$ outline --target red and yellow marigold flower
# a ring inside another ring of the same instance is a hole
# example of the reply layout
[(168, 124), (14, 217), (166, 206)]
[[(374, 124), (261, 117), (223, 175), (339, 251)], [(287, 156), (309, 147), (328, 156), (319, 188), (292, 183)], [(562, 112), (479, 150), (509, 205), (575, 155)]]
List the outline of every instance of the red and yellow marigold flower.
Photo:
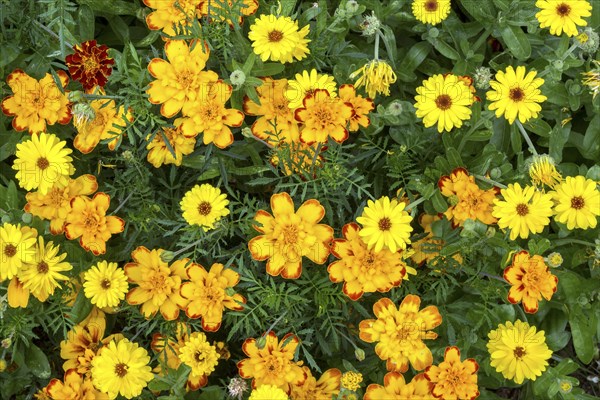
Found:
[(530, 313), (536, 313), (538, 309), (538, 303), (543, 297), (548, 301), (557, 290), (558, 278), (551, 273), (542, 256), (538, 255), (531, 256), (527, 251), (523, 250), (515, 254), (511, 265), (504, 270), (504, 277), (506, 281), (512, 285), (508, 295), (508, 299), (512, 304), (516, 304), (522, 301), (525, 312)]
[(44, 389), (45, 394), (52, 400), (74, 400), (78, 399), (87, 400), (107, 400), (111, 398), (108, 395), (97, 390), (94, 386), (91, 380), (81, 375), (74, 368), (66, 371), (63, 381), (56, 379), (52, 379)]
[(406, 265), (400, 252), (393, 253), (386, 249), (376, 253), (368, 248), (359, 235), (360, 227), (355, 223), (345, 224), (342, 229), (343, 239), (334, 239), (331, 248), (331, 253), (340, 260), (331, 263), (328, 267), (330, 280), (335, 283), (344, 282), (343, 292), (353, 300), (358, 300), (364, 293), (381, 292), (387, 292), (392, 288), (400, 285), (406, 272)]
[(113, 234), (119, 233), (124, 230), (125, 223), (121, 218), (114, 216), (105, 216), (110, 204), (110, 196), (101, 192), (97, 192), (92, 199), (85, 196), (77, 196), (71, 200), (71, 212), (67, 215), (65, 227), (64, 228), (67, 239), (71, 240), (79, 238), (79, 243), (86, 251), (90, 251), (95, 255), (105, 254), (106, 250), (106, 243)]
[(218, 263), (213, 264), (208, 272), (199, 264), (192, 263), (187, 269), (187, 274), (189, 281), (182, 284), (180, 291), (181, 296), (185, 299), (189, 301), (185, 309), (188, 317), (193, 319), (202, 318), (202, 328), (208, 332), (216, 332), (221, 326), (223, 312), (225, 308), (238, 311), (242, 310), (243, 306), (239, 303), (245, 303), (246, 299), (241, 295), (236, 293), (230, 294), (234, 286), (238, 283), (240, 278), (238, 273)]
[(114, 60), (108, 56), (108, 47), (105, 45), (98, 46), (96, 40), (89, 40), (73, 47), (75, 53), (65, 57), (65, 61), (72, 79), (80, 82), (85, 90), (91, 90), (96, 86), (105, 87), (108, 78), (112, 72), (112, 67)]
[(471, 400), (477, 398), (479, 395), (477, 380), (478, 363), (472, 358), (461, 361), (460, 355), (460, 351), (457, 347), (454, 346), (445, 348), (444, 361), (438, 365), (434, 365), (427, 367), (424, 374), (427, 380), (433, 383), (434, 387), (432, 393), (436, 398), (440, 398), (446, 400)]
[(374, 104), (372, 100), (356, 94), (356, 91), (353, 85), (349, 84), (345, 84), (339, 87), (339, 96), (342, 101), (352, 106), (353, 110), (353, 115), (350, 120), (349, 129), (350, 132), (354, 132), (358, 131), (360, 127), (366, 128), (371, 124), (368, 115), (374, 108)]
[(181, 297), (180, 292), (182, 281), (187, 279), (186, 266), (191, 260), (184, 259), (173, 262), (170, 266), (160, 258), (165, 250), (159, 249), (148, 250), (145, 246), (140, 246), (130, 254), (134, 262), (128, 263), (123, 267), (129, 282), (139, 286), (130, 289), (126, 296), (127, 302), (132, 305), (141, 305), (140, 310), (146, 319), (150, 319), (159, 311), (165, 320), (171, 321), (178, 318), (180, 309), (186, 305), (187, 301)]
[(293, 361), (297, 346), (299, 345), (299, 338), (290, 333), (286, 334), (279, 342), (275, 333), (271, 331), (264, 337), (266, 343), (261, 349), (257, 345), (257, 340), (253, 338), (246, 339), (242, 346), (243, 353), (249, 357), (237, 363), (240, 376), (245, 379), (252, 379), (252, 387), (256, 388), (262, 385), (273, 385), (283, 390), (289, 395), (293, 386), (302, 385), (307, 378), (307, 372), (301, 367), (301, 363)]
[(262, 234), (250, 240), (248, 245), (252, 258), (259, 261), (268, 260), (266, 265), (267, 273), (273, 276), (281, 275), (288, 279), (298, 279), (302, 273), (302, 257), (306, 257), (318, 264), (323, 264), (327, 259), (330, 251), (329, 244), (333, 238), (333, 230), (330, 226), (318, 223), (325, 216), (325, 208), (315, 199), (310, 199), (304, 202), (296, 212), (293, 201), (288, 193), (284, 192), (272, 195), (270, 203), (273, 215), (263, 210), (259, 210), (253, 219), (260, 225), (253, 225), (254, 229)]
[(431, 400), (432, 396), (431, 392), (432, 384), (421, 374), (416, 375), (409, 383), (406, 383), (403, 375), (397, 372), (388, 372), (384, 378), (384, 386), (377, 384), (370, 384), (362, 400), (379, 400), (383, 399), (390, 400)]
[(104, 100), (93, 100), (89, 105), (94, 112), (94, 117), (89, 119), (74, 119), (74, 125), (77, 130), (77, 134), (73, 142), (73, 146), (78, 149), (81, 153), (86, 154), (91, 153), (101, 140), (109, 140), (108, 147), (110, 150), (114, 150), (119, 142), (128, 123), (132, 123), (134, 118), (130, 111), (121, 106), (117, 107), (114, 100)]
[(163, 33), (170, 36), (175, 36), (178, 32), (175, 31), (175, 26), (181, 25), (185, 27), (189, 26), (194, 18), (201, 18), (199, 6), (203, 0), (143, 0), (145, 5), (153, 9), (151, 13), (146, 16), (146, 22), (150, 30), (162, 30)]
[(419, 297), (414, 295), (409, 295), (404, 298), (398, 309), (389, 298), (382, 298), (374, 304), (373, 310), (377, 319), (362, 320), (359, 326), (361, 340), (370, 343), (377, 342), (375, 350), (380, 359), (385, 360), (388, 371), (407, 372), (409, 364), (415, 369), (419, 371), (431, 365), (433, 361), (432, 353), (422, 340), (429, 339), (436, 339), (438, 335), (430, 330), (442, 324), (442, 318), (436, 306), (429, 306), (419, 311), (421, 301)]
[(335, 398), (340, 391), (341, 378), (342, 374), (341, 371), (335, 368), (329, 369), (323, 373), (318, 380), (314, 377), (308, 367), (304, 366), (303, 368), (307, 375), (307, 379), (302, 384), (291, 386), (291, 390), (290, 397), (295, 400), (323, 400)]
[[(152, 136), (150, 134), (146, 139), (148, 143), (145, 149), (149, 150), (147, 157), (148, 162), (152, 164), (156, 169), (163, 165), (173, 164), (177, 166), (181, 166), (183, 161), (183, 156), (193, 153), (196, 142), (196, 137), (186, 137), (179, 128), (162, 128)], [(170, 144), (170, 150), (168, 146)]]
[[(12, 122), (13, 129), (20, 131), (28, 129), (30, 134), (46, 131), (46, 126), (58, 123), (65, 125), (71, 120), (71, 116), (67, 94), (60, 91), (50, 73), (48, 73), (39, 81), (28, 75), (20, 69), (15, 69), (7, 78), (7, 82), (14, 95), (4, 98), (1, 104), (2, 110), (6, 115), (15, 117)], [(67, 75), (63, 70), (56, 71), (63, 88), (67, 86), (69, 80)]]

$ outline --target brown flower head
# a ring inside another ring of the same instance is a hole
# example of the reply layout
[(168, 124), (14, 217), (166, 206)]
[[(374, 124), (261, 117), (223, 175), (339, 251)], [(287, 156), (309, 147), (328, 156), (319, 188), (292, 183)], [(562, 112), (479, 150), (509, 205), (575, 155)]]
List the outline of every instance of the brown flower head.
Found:
[(71, 77), (82, 84), (85, 90), (93, 89), (97, 85), (103, 88), (107, 81), (112, 72), (112, 67), (114, 60), (108, 56), (108, 47), (105, 45), (97, 46), (96, 40), (90, 40), (74, 46), (75, 53), (70, 55), (65, 58)]

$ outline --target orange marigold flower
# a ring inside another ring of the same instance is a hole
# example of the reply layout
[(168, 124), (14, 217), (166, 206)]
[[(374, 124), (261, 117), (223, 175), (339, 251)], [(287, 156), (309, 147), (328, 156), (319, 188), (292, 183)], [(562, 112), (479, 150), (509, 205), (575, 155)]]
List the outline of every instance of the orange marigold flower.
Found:
[[(411, 246), (413, 251), (411, 259), (418, 264), (426, 262), (428, 263), (438, 257), (441, 250), (445, 246), (445, 241), (440, 239), (434, 239), (434, 235), (432, 229), (433, 222), (443, 219), (437, 215), (421, 214), (418, 221), (427, 236), (423, 238), (413, 242)], [(460, 253), (457, 253), (451, 256), (459, 263), (462, 263), (463, 259)]]
[(70, 179), (66, 185), (57, 182), (46, 194), (41, 194), (39, 191), (26, 193), (26, 197), (27, 203), (24, 208), (25, 211), (42, 219), (50, 220), (50, 232), (55, 235), (64, 233), (63, 227), (67, 217), (71, 211), (71, 202), (76, 196), (93, 194), (99, 188), (96, 179), (93, 175), (86, 174), (74, 179)]
[(175, 27), (181, 25), (185, 27), (189, 26), (194, 18), (200, 18), (200, 11), (198, 7), (203, 0), (143, 0), (144, 4), (154, 10), (146, 18), (146, 22), (150, 30), (162, 30), (165, 35), (174, 36), (177, 34)]
[[(239, 14), (238, 23), (240, 25), (242, 24), (243, 20), (242, 16), (248, 16), (253, 14), (257, 11), (259, 4), (258, 0), (249, 0), (235, 1), (227, 0), (227, 6), (224, 11), (222, 4), (226, 3), (222, 0), (219, 2), (212, 0), (201, 0), (197, 7), (202, 17), (203, 16), (210, 16), (214, 19), (217, 15), (221, 21), (225, 20), (224, 16), (219, 16), (222, 12)], [(226, 22), (232, 25), (232, 21), (227, 18)], [(234, 2), (236, 7), (234, 9)]]
[(421, 374), (416, 375), (409, 383), (406, 383), (404, 377), (399, 372), (390, 372), (385, 375), (384, 380), (384, 386), (377, 384), (370, 384), (362, 400), (378, 400), (382, 399), (391, 400), (431, 400), (432, 396), (431, 392), (432, 384)]
[(558, 278), (551, 273), (542, 256), (538, 255), (531, 256), (527, 251), (523, 250), (515, 254), (511, 265), (504, 270), (504, 277), (506, 281), (512, 285), (508, 295), (508, 299), (513, 305), (522, 302), (525, 312), (530, 313), (536, 313), (538, 309), (538, 303), (543, 297), (548, 301), (557, 290)]
[(166, 262), (162, 261), (161, 256), (164, 250), (158, 249), (149, 250), (141, 245), (130, 254), (134, 261), (123, 266), (129, 282), (139, 285), (129, 290), (126, 296), (127, 302), (132, 305), (142, 305), (140, 310), (146, 319), (150, 319), (160, 310), (161, 315), (168, 321), (178, 319), (180, 307), (184, 307), (188, 302), (180, 296), (180, 288), (183, 280), (187, 279), (186, 266), (191, 260), (185, 259), (176, 261), (169, 266)]
[(53, 400), (82, 399), (108, 400), (110, 397), (105, 393), (98, 391), (94, 386), (91, 380), (86, 378), (78, 373), (74, 368), (66, 371), (63, 381), (56, 379), (52, 379), (44, 389), (45, 393)]
[(339, 87), (339, 96), (342, 101), (351, 105), (353, 109), (353, 115), (350, 120), (349, 131), (354, 132), (358, 131), (361, 125), (364, 129), (370, 125), (370, 120), (368, 116), (369, 112), (374, 109), (374, 104), (372, 100), (356, 94), (356, 91), (354, 86), (350, 84), (345, 84)]
[(233, 287), (238, 283), (240, 278), (238, 273), (218, 263), (213, 264), (208, 272), (199, 264), (192, 263), (187, 269), (187, 275), (190, 281), (182, 284), (180, 291), (181, 296), (189, 301), (185, 310), (188, 317), (193, 319), (202, 318), (202, 327), (205, 331), (214, 332), (220, 328), (222, 320), (222, 315), (225, 308), (238, 311), (242, 310), (243, 306), (239, 303), (245, 303), (246, 299), (241, 295), (236, 293), (229, 294)]
[[(20, 131), (28, 129), (30, 134), (46, 131), (46, 126), (58, 123), (65, 125), (71, 120), (69, 101), (66, 93), (62, 93), (57, 86), (52, 76), (49, 72), (39, 81), (28, 75), (20, 69), (15, 69), (7, 78), (7, 82), (14, 95), (4, 98), (1, 104), (2, 110), (7, 116), (15, 116), (12, 122), (13, 129)], [(67, 75), (63, 70), (56, 71), (63, 88), (67, 86), (69, 80)]]
[(344, 282), (343, 291), (351, 300), (358, 300), (364, 292), (371, 293), (376, 291), (381, 292), (387, 292), (392, 288), (400, 285), (406, 272), (406, 265), (402, 257), (402, 252), (394, 252), (384, 249), (377, 253), (369, 249), (359, 235), (360, 227), (355, 223), (348, 223), (342, 229), (343, 239), (334, 239), (331, 248), (331, 253), (340, 260), (331, 263), (328, 268), (330, 280), (335, 283)]
[(64, 228), (67, 239), (71, 240), (80, 238), (79, 243), (86, 251), (90, 251), (95, 255), (105, 254), (106, 250), (106, 242), (114, 234), (124, 231), (125, 222), (121, 218), (114, 216), (105, 216), (110, 204), (110, 196), (102, 192), (97, 192), (92, 199), (85, 196), (77, 196), (71, 200), (71, 211), (67, 216), (66, 223)]
[(409, 363), (418, 371), (422, 370), (431, 365), (433, 361), (432, 353), (422, 340), (427, 339), (436, 339), (438, 335), (430, 330), (442, 324), (442, 318), (436, 306), (429, 306), (419, 311), (421, 300), (417, 295), (408, 295), (403, 300), (398, 309), (390, 299), (386, 298), (381, 299), (374, 304), (373, 310), (377, 319), (369, 319), (361, 321), (359, 327), (360, 331), (359, 336), (362, 340), (369, 343), (378, 342), (375, 348), (377, 355), (383, 360), (387, 360), (386, 364), (388, 371), (394, 371), (403, 373), (407, 371)]
[[(195, 147), (196, 141), (195, 137), (186, 137), (179, 128), (161, 128), (161, 131), (157, 132), (150, 141), (152, 135), (148, 135), (146, 140), (149, 142), (145, 148), (149, 151), (147, 155), (147, 159), (154, 167), (158, 168), (163, 165), (172, 164), (177, 166), (181, 166), (183, 161), (183, 156), (193, 153)], [(170, 150), (167, 145), (167, 141), (170, 146)]]
[(7, 294), (8, 305), (13, 308), (26, 308), (28, 304), (30, 293), (28, 289), (24, 287), (24, 285), (16, 275), (11, 280), (8, 287)]
[(263, 210), (259, 210), (253, 219), (260, 225), (253, 225), (254, 229), (262, 234), (250, 240), (248, 245), (252, 258), (258, 261), (263, 261), (268, 259), (266, 267), (267, 273), (273, 276), (281, 275), (288, 279), (298, 279), (302, 273), (302, 257), (305, 256), (317, 264), (324, 264), (330, 252), (329, 245), (333, 238), (333, 230), (330, 226), (318, 223), (325, 216), (325, 210), (318, 200), (310, 199), (303, 203), (297, 211), (289, 194), (284, 192), (272, 195), (270, 202), (273, 215)]
[(291, 398), (295, 400), (328, 400), (336, 397), (340, 391), (340, 383), (342, 374), (340, 370), (335, 368), (329, 369), (323, 373), (318, 380), (312, 375), (310, 369), (303, 365), (303, 369), (307, 375), (307, 379), (302, 384), (291, 386)]
[(77, 134), (73, 142), (73, 146), (78, 149), (81, 153), (86, 154), (91, 153), (101, 140), (110, 140), (107, 147), (111, 150), (115, 149), (121, 138), (124, 130), (128, 122), (132, 123), (134, 119), (132, 114), (122, 106), (117, 107), (114, 100), (104, 100), (95, 100), (90, 103), (91, 110), (94, 110), (94, 118), (86, 119), (79, 119), (75, 118), (74, 125), (77, 130)]
[(297, 346), (299, 345), (299, 338), (289, 332), (279, 342), (275, 333), (271, 330), (267, 335), (262, 337), (266, 340), (264, 345), (260, 349), (257, 345), (257, 340), (253, 338), (246, 339), (242, 346), (243, 353), (250, 358), (244, 359), (237, 363), (240, 376), (245, 379), (249, 379), (253, 378), (251, 387), (256, 388), (262, 385), (273, 385), (283, 390), (289, 395), (294, 385), (298, 386), (303, 384), (307, 378), (307, 372), (301, 367), (301, 363), (293, 361)]
[(313, 93), (306, 96), (303, 101), (303, 107), (299, 108), (295, 110), (295, 119), (305, 125), (300, 133), (300, 140), (309, 145), (317, 142), (322, 143), (326, 143), (329, 136), (338, 143), (344, 142), (348, 137), (347, 125), (354, 115), (353, 107), (351, 103), (345, 102), (339, 98), (331, 96), (328, 90), (322, 89), (316, 89)]
[(443, 362), (438, 365), (434, 365), (427, 367), (424, 374), (427, 379), (435, 385), (432, 392), (435, 397), (447, 400), (473, 400), (479, 396), (477, 380), (478, 363), (472, 358), (461, 361), (460, 356), (460, 351), (456, 346), (446, 348)]
[(96, 86), (105, 87), (108, 78), (112, 72), (112, 67), (114, 60), (108, 56), (108, 47), (105, 45), (97, 46), (96, 40), (89, 40), (73, 47), (75, 53), (65, 57), (65, 61), (72, 79), (80, 82), (85, 90), (93, 89)]

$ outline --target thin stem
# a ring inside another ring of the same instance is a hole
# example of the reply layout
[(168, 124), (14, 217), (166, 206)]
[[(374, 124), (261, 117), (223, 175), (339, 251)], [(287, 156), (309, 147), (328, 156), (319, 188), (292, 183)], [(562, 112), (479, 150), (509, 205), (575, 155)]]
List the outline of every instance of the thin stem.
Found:
[(377, 30), (375, 38), (374, 51), (374, 60), (379, 60), (379, 48), (380, 36), (381, 34), (379, 30)]
[(577, 239), (571, 239), (565, 238), (567, 239), (561, 239), (554, 241), (554, 246), (560, 246), (564, 244), (580, 244), (592, 247), (596, 247), (596, 244), (589, 242)]
[(84, 92), (83, 97), (89, 100), (104, 99), (108, 99), (121, 100), (125, 98), (122, 96), (101, 95), (89, 94), (85, 94)]
[(534, 155), (538, 155), (538, 154), (530, 138), (525, 129), (519, 120), (515, 120), (516, 124), (529, 147), (530, 153), (531, 151)]
[(132, 196), (133, 194), (133, 192), (129, 194), (118, 206), (110, 215), (113, 215), (117, 213), (127, 202)]
[(410, 203), (409, 205), (405, 207), (405, 211), (408, 211), (414, 208), (421, 203), (422, 203), (426, 200), (423, 196), (415, 201)]
[(502, 278), (498, 276), (490, 274), (483, 272), (479, 272), (479, 275), (482, 276), (486, 277), (500, 281), (504, 283), (506, 283), (506, 281)]
[[(56, 39), (60, 41), (60, 36), (43, 24), (36, 20), (34, 23), (52, 36)], [(65, 40), (64, 43), (66, 45), (69, 47), (73, 47), (74, 46)]]
[(498, 182), (495, 181), (484, 176), (475, 174), (475, 178), (487, 183), (491, 184), (500, 188), (505, 189), (507, 188), (507, 186)]

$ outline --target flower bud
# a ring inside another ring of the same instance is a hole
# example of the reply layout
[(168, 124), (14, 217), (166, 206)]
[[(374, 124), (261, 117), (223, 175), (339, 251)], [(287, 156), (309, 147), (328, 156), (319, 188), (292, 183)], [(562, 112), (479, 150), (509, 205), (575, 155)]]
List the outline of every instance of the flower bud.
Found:
[(68, 93), (68, 100), (73, 103), (78, 103), (84, 101), (84, 93), (81, 91), (72, 91)]
[(355, 356), (358, 361), (362, 361), (364, 360), (366, 355), (365, 356), (365, 351), (362, 349), (357, 347), (356, 349), (355, 347), (355, 353), (354, 351)]
[(353, 0), (349, 0), (346, 4), (346, 11), (351, 14), (352, 14), (356, 13), (359, 9), (359, 5), (357, 1)]
[(21, 219), (23, 223), (28, 224), (32, 222), (32, 214), (27, 212), (26, 212), (22, 214)]
[(164, 251), (160, 254), (160, 258), (163, 262), (167, 263), (171, 262), (174, 258), (174, 253), (171, 251)]
[(242, 70), (237, 69), (230, 74), (230, 80), (233, 85), (239, 86), (243, 85), (246, 79), (246, 75), (245, 74)]
[(260, 350), (261, 350), (265, 347), (266, 343), (266, 336), (262, 336), (255, 341), (256, 347)]

